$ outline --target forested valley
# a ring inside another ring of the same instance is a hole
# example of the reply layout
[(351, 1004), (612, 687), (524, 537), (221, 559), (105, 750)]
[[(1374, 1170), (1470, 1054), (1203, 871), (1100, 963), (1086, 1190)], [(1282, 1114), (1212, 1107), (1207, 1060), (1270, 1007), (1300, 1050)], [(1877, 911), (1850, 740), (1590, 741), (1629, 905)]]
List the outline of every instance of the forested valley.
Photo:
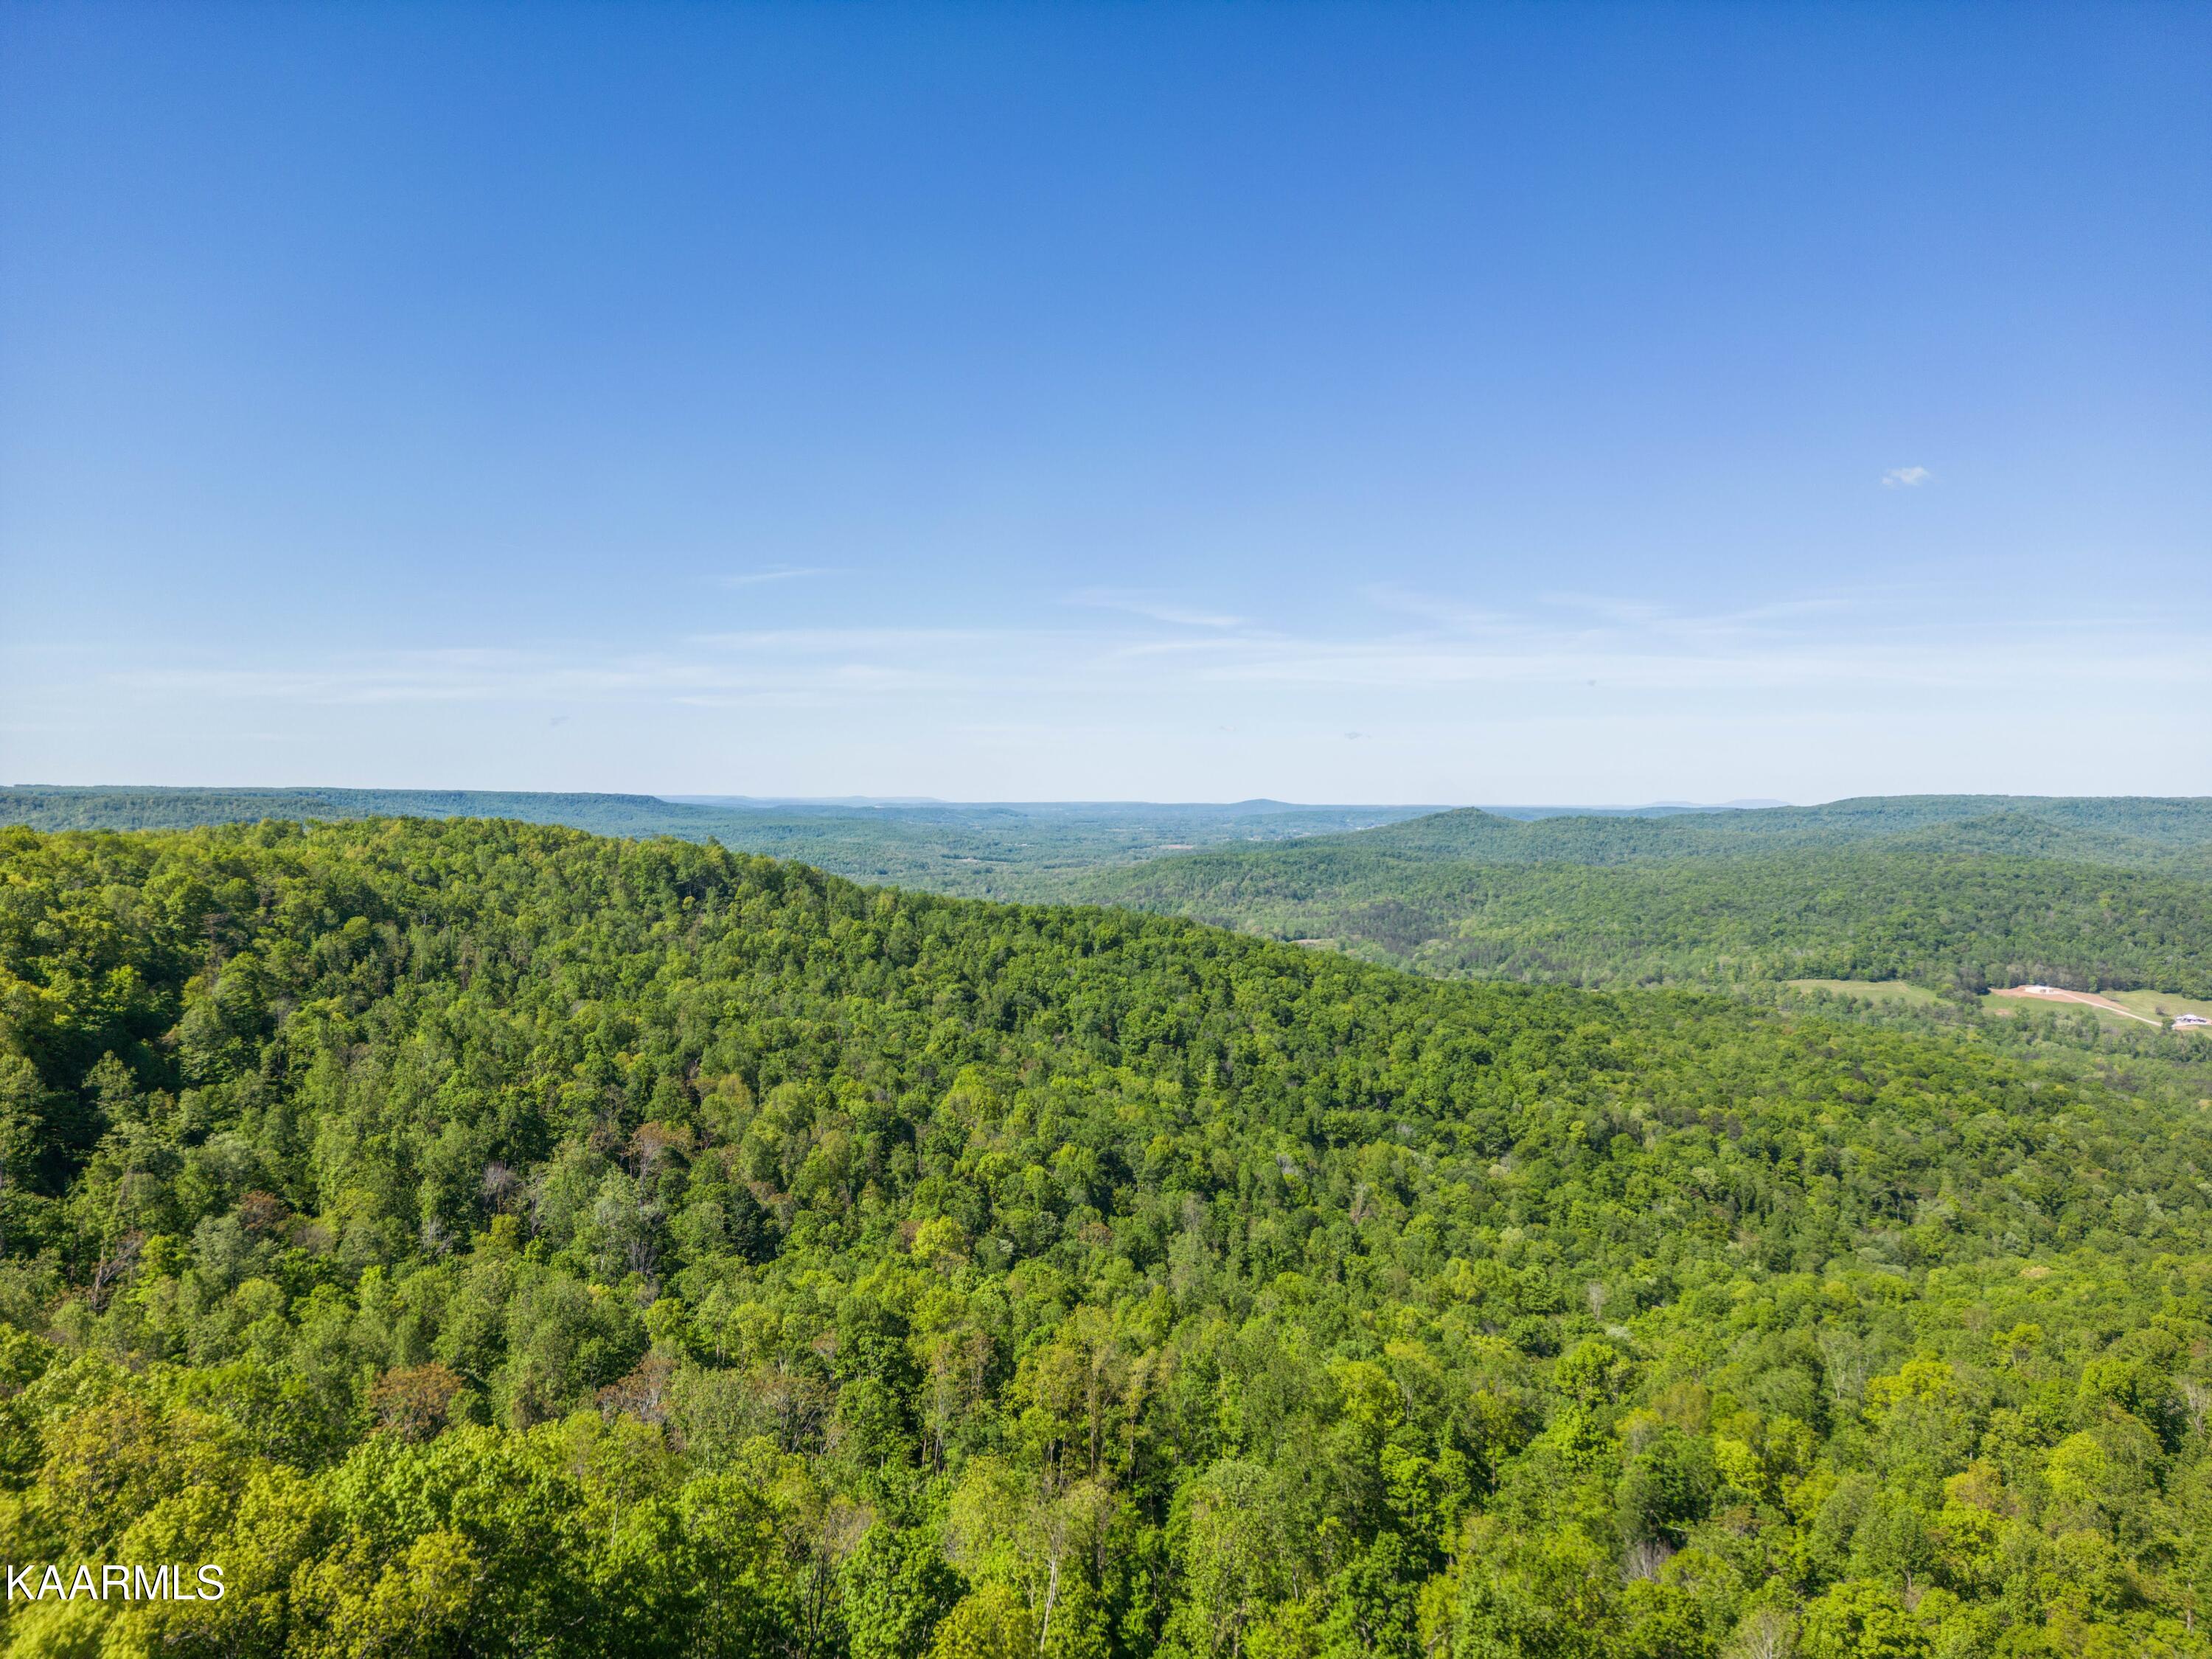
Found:
[(7, 1603), (9, 1654), (785, 1655), (805, 1659), (1426, 1659), (2212, 1655), (2212, 1075), (2197, 1052), (1869, 1021), (1690, 991), (1443, 981), (1169, 917), (1091, 907), (1024, 908), (872, 889), (704, 842), (620, 841), (512, 822), (377, 821), (122, 834), (0, 830), (0, 1516), (9, 1562), (220, 1561), (221, 1601)]

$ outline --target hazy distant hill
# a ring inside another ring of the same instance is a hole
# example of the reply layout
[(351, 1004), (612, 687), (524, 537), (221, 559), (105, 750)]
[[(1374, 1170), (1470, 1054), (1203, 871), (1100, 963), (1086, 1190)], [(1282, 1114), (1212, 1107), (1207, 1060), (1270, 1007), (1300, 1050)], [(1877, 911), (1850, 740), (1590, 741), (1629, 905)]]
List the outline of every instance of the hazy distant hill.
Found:
[(268, 818), (327, 821), (375, 817), (491, 817), (567, 826), (611, 836), (707, 838), (727, 818), (726, 813), (649, 796), (602, 793), (323, 788), (209, 788), (15, 787), (0, 788), (0, 822), (47, 830), (81, 829), (173, 829)]
[(0, 822), (48, 830), (173, 829), (265, 819), (338, 820), (370, 817), (481, 817), (557, 824), (609, 836), (713, 840), (738, 850), (798, 860), (855, 879), (969, 896), (1045, 899), (1063, 896), (1075, 878), (1101, 869), (1191, 848), (1340, 833), (1432, 813), (1424, 805), (1308, 806), (1264, 799), (1228, 804), (1079, 803), (964, 804), (939, 802), (740, 804), (738, 799), (675, 801), (644, 795), (317, 788), (232, 789), (19, 787), (0, 789)]

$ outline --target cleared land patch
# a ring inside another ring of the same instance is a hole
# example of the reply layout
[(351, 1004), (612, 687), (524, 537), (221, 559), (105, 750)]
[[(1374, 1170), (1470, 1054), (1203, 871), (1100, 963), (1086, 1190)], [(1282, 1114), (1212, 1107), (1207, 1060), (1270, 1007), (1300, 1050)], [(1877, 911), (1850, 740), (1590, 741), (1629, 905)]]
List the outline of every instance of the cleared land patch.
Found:
[(2067, 1012), (2087, 1015), (2107, 1030), (2144, 1030), (2143, 1021), (2115, 1007), (2054, 999), (2009, 997), (1992, 990), (1978, 999), (1978, 1006), (1984, 1013), (2001, 1018), (2021, 1017), (2039, 1007), (2051, 1013)]
[(2139, 1013), (2107, 997), (2099, 994), (2043, 985), (2030, 985), (1994, 989), (1989, 994), (1995, 997), (2074, 1003), (2087, 1006), (2125, 1018), (2153, 1024), (2161, 1023), (2150, 1016)]
[(1935, 991), (1907, 981), (1808, 978), (1786, 981), (1790, 988), (1802, 991), (1821, 991), (1881, 1004), (1917, 1006), (1930, 1006), (1942, 1000)]

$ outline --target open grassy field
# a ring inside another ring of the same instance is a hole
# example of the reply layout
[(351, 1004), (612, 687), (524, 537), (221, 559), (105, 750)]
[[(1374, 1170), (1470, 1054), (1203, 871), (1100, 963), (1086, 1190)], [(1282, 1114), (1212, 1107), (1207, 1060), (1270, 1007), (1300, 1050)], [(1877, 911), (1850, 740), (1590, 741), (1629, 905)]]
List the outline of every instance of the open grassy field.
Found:
[(2087, 1006), (2144, 1024), (2156, 1024), (2153, 1016), (2137, 1014), (2100, 993), (2041, 984), (1993, 988), (1988, 994), (2011, 1001), (2039, 1001)]
[(2141, 1021), (2088, 1003), (2007, 998), (1990, 991), (1978, 998), (1978, 1006), (1984, 1013), (2002, 1018), (2019, 1018), (2027, 1014), (2042, 1013), (2067, 1018), (2089, 1017), (2107, 1029), (2149, 1030)]
[(1809, 978), (1786, 981), (1790, 988), (1804, 991), (1821, 991), (1883, 1005), (1899, 1006), (1930, 1006), (1941, 1001), (1936, 991), (1905, 981)]
[[(2147, 1031), (2167, 1026), (2172, 1018), (2186, 1012), (2198, 1012), (2212, 1018), (2212, 1003), (2149, 990), (2100, 992), (2100, 996), (2126, 1012), (2082, 1001), (2002, 995), (1993, 990), (1978, 999), (1983, 1012), (2002, 1017), (2017, 1017), (2025, 1011), (2037, 1010), (2064, 1015), (2089, 1014), (2107, 1029)], [(2183, 1036), (2203, 1036), (2201, 1030), (2173, 1034)]]

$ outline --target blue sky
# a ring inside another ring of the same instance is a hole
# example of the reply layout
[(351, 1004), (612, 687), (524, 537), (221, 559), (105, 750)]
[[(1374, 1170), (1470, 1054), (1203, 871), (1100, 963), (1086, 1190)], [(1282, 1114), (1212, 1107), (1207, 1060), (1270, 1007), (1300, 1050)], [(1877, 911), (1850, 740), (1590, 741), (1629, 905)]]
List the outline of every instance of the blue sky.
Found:
[(0, 8), (0, 780), (339, 784), (1015, 798), (1612, 801), (1955, 790), (2212, 792), (2212, 9), (1851, 6), (35, 6)]

